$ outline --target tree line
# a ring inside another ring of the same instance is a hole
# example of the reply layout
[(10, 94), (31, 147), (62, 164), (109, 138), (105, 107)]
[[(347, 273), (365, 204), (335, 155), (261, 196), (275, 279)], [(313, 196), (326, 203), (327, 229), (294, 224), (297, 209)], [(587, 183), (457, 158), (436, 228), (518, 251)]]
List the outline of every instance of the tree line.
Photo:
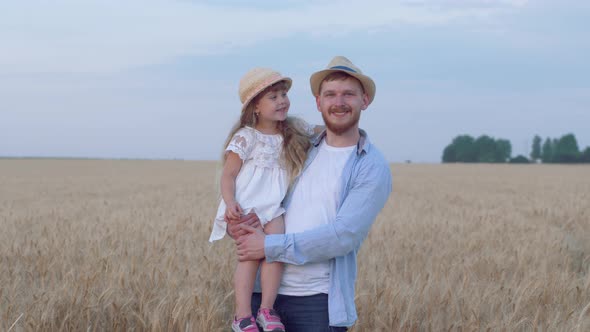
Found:
[(590, 163), (590, 147), (586, 147), (582, 152), (579, 148), (575, 135), (570, 133), (558, 138), (547, 138), (543, 141), (539, 135), (534, 136), (530, 155), (530, 159), (522, 155), (512, 157), (512, 147), (510, 141), (503, 139), (495, 139), (487, 135), (483, 135), (476, 138), (469, 135), (460, 135), (454, 138), (450, 144), (445, 147), (442, 158), (443, 163), (456, 162), (479, 163), (527, 163), (532, 162), (555, 163)]

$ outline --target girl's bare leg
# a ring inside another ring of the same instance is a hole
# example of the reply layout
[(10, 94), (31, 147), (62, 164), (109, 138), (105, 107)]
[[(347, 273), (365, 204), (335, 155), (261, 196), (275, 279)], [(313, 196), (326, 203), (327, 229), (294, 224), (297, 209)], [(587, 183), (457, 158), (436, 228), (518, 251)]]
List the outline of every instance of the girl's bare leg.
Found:
[[(262, 293), (261, 308), (273, 308), (280, 284), (283, 270), (283, 263), (279, 262), (268, 263), (264, 260), (262, 260), (261, 271), (261, 281)], [(264, 231), (267, 234), (281, 234), (285, 232), (284, 221), (282, 215), (265, 224)]]
[(235, 314), (235, 318), (244, 318), (252, 315), (251, 303), (251, 299), (256, 276), (256, 275), (260, 261), (244, 261), (237, 264), (234, 276), (234, 285), (236, 309)]

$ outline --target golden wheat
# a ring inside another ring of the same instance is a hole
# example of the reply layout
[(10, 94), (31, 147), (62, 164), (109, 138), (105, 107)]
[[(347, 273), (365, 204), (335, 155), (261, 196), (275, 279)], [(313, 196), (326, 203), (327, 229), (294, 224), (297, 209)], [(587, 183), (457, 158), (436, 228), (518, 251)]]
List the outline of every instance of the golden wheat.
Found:
[[(0, 160), (0, 331), (227, 331), (233, 310), (232, 271), (235, 262), (231, 240), (209, 244), (207, 240), (217, 204), (216, 163), (180, 161), (38, 160)], [(356, 301), (360, 319), (351, 331), (509, 330), (590, 331), (590, 166), (527, 165), (392, 165), (395, 190), (360, 251)]]

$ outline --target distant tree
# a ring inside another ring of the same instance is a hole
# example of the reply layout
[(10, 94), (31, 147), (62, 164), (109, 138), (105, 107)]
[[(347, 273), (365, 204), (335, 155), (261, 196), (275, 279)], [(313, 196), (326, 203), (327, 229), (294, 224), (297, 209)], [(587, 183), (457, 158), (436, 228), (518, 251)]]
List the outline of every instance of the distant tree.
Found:
[(445, 148), (443, 152), (443, 162), (476, 162), (476, 156), (474, 148), (474, 140), (472, 136), (466, 135), (460, 135), (453, 139), (452, 143)]
[(509, 160), (511, 153), (511, 144), (508, 140), (502, 139), (495, 140), (495, 139), (484, 134), (476, 139), (468, 135), (461, 135), (454, 138), (452, 142), (444, 149), (442, 159), (443, 162), (468, 162), (503, 163)]
[(584, 163), (590, 163), (590, 147), (587, 147), (581, 154), (581, 156), (580, 161)]
[(553, 162), (557, 162), (556, 157), (556, 149), (559, 142), (559, 139), (557, 138), (553, 138), (552, 141), (552, 156)]
[(542, 162), (545, 163), (549, 163), (553, 162), (553, 141), (548, 137), (547, 137), (544, 142), (542, 146), (541, 157)]
[(580, 152), (578, 146), (577, 141), (574, 135), (570, 133), (563, 136), (558, 140), (554, 148), (553, 158), (554, 162), (567, 163), (574, 163), (579, 161), (580, 157)]
[(476, 162), (476, 155), (474, 147), (474, 138), (468, 135), (463, 135), (457, 137), (453, 142), (456, 148), (456, 154), (458, 161), (467, 162)]
[(533, 137), (532, 150), (530, 156), (532, 161), (536, 161), (540, 159), (541, 159), (541, 144), (542, 140), (540, 136), (536, 135)]
[(511, 156), (512, 150), (511, 144), (510, 141), (503, 139), (497, 139), (496, 142), (496, 162), (501, 162), (503, 163), (509, 160)]
[(512, 163), (525, 164), (530, 162), (526, 157), (522, 155), (519, 155), (515, 157), (510, 159), (509, 163)]
[(442, 159), (443, 163), (456, 162), (457, 162), (456, 151), (455, 147), (451, 144), (447, 146), (444, 148), (443, 153)]
[(496, 143), (494, 139), (486, 135), (482, 135), (475, 140), (473, 145), (476, 161), (477, 162), (487, 163), (491, 163), (498, 162), (496, 158)]

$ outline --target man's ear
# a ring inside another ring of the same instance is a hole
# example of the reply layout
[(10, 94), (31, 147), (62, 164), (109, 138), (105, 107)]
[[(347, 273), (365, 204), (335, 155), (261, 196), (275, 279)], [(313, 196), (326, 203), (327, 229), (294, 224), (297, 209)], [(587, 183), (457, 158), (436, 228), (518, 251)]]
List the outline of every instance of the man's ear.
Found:
[(320, 101), (320, 97), (319, 95), (315, 97), (316, 99), (316, 103), (317, 109), (320, 113), (321, 112)]
[(362, 100), (363, 98), (363, 105), (361, 106), (361, 110), (364, 110), (368, 108), (369, 102), (369, 98), (367, 93), (363, 93)]

